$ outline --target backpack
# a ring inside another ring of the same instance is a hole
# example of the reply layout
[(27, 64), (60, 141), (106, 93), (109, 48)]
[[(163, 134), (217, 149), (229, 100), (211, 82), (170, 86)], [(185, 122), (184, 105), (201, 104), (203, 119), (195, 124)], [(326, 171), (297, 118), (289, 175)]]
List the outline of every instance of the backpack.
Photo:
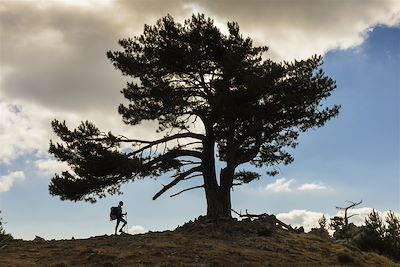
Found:
[(110, 220), (113, 220), (117, 219), (118, 207), (111, 207), (110, 216)]

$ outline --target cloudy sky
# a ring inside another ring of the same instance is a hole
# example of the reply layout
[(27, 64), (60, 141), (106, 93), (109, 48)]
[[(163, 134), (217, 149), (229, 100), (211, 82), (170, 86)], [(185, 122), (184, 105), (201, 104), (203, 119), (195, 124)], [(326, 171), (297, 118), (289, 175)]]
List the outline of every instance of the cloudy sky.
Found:
[[(256, 213), (273, 213), (286, 222), (311, 226), (324, 214), (331, 217), (337, 213), (335, 206), (345, 206), (348, 201), (364, 200), (360, 209), (354, 212), (361, 215), (374, 208), (383, 212), (390, 210), (400, 213), (400, 107), (400, 1), (325, 0), (240, 1), (224, 0), (212, 1), (154, 0), (0, 0), (0, 209), (6, 224), (5, 229), (17, 238), (31, 239), (38, 235), (48, 239), (57, 238), (85, 237), (113, 233), (113, 223), (108, 221), (109, 207), (123, 199), (128, 214), (129, 226), (132, 232), (169, 229), (205, 213), (204, 192), (194, 191), (170, 199), (167, 195), (153, 202), (151, 198), (169, 177), (123, 185), (124, 195), (106, 197), (95, 204), (64, 202), (48, 194), (47, 187), (52, 174), (66, 167), (57, 163), (47, 152), (50, 139), (54, 139), (50, 125), (52, 119), (66, 120), (73, 127), (83, 120), (90, 120), (102, 129), (148, 139), (154, 137), (154, 123), (147, 123), (133, 129), (123, 125), (117, 111), (117, 106), (123, 99), (120, 92), (127, 79), (114, 69), (105, 56), (106, 50), (117, 50), (117, 39), (141, 34), (144, 24), (154, 24), (157, 19), (169, 13), (180, 22), (194, 13), (202, 12), (213, 19), (223, 32), (227, 21), (237, 21), (244, 35), (250, 36), (257, 45), (268, 45), (270, 49), (267, 56), (277, 61), (303, 59), (315, 54), (325, 55), (324, 71), (337, 81), (338, 87), (328, 102), (342, 105), (341, 114), (322, 128), (302, 135), (299, 147), (294, 151), (295, 161), (291, 166), (282, 166), (280, 175), (273, 178), (266, 176), (264, 170), (261, 181), (234, 190), (232, 202), (234, 210)], [(352, 217), (357, 222), (363, 222), (358, 217)], [(186, 187), (182, 185), (177, 191)]]

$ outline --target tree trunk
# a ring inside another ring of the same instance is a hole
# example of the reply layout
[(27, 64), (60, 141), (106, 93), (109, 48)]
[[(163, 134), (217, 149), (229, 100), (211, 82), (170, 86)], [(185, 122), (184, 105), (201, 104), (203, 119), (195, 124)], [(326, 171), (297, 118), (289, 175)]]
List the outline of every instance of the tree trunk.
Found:
[[(215, 176), (215, 169), (209, 170), (210, 174), (208, 175), (204, 175), (205, 181), (205, 191), (207, 202), (207, 217), (217, 219), (222, 217), (227, 218), (231, 218), (231, 190), (233, 178), (233, 171), (227, 168), (222, 169), (220, 178), (220, 185), (217, 184)], [(206, 179), (206, 177), (214, 177), (214, 179)]]
[(207, 217), (210, 218), (214, 219), (223, 218), (231, 218), (231, 208), (230, 189), (226, 189), (219, 186), (216, 187), (218, 188), (212, 189), (208, 188), (208, 190), (205, 186), (205, 191), (207, 202)]
[(230, 186), (225, 182), (224, 184), (222, 181), (222, 172), (221, 175), (221, 185), (218, 185), (216, 176), (215, 167), (215, 143), (212, 134), (211, 128), (206, 127), (207, 136), (203, 142), (203, 152), (202, 167), (203, 171), (204, 187), (207, 203), (207, 217), (214, 219), (225, 217), (231, 218), (231, 211)]

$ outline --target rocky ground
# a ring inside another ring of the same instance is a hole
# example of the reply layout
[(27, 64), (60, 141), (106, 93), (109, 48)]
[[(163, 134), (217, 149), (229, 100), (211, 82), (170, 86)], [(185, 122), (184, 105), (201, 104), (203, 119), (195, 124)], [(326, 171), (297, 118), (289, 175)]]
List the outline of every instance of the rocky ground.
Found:
[(97, 266), (205, 266), (354, 266), (400, 266), (400, 264), (374, 253), (365, 253), (349, 245), (334, 243), (331, 239), (309, 234), (281, 225), (272, 216), (252, 221), (248, 220), (238, 221), (213, 221), (201, 220), (185, 224), (174, 231), (152, 232), (140, 235), (98, 236), (87, 239), (43, 241), (3, 240), (0, 245), (0, 266)]

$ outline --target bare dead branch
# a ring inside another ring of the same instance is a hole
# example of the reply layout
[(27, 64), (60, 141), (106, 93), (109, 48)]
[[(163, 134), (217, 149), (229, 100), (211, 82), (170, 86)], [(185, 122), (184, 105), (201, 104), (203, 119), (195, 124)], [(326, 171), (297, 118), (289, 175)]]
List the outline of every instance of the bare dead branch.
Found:
[(343, 210), (347, 210), (355, 207), (356, 206), (361, 204), (362, 203), (362, 199), (361, 201), (357, 203), (351, 201), (347, 201), (352, 204), (346, 207), (337, 207), (336, 205), (336, 209)]
[(240, 217), (242, 216), (241, 213), (236, 212), (235, 210), (231, 209), (231, 211), (232, 211), (237, 215)]
[(348, 219), (354, 216), (360, 215), (358, 214), (353, 214), (347, 217)]
[(294, 232), (298, 232), (299, 231), (295, 229), (290, 225), (286, 224), (279, 220), (273, 215), (268, 215), (267, 213), (259, 214), (249, 214), (246, 209), (246, 214), (242, 214), (235, 211), (236, 210), (230, 209), (241, 218), (256, 219), (260, 219), (267, 218), (273, 222), (276, 226), (279, 226), (284, 229)]

